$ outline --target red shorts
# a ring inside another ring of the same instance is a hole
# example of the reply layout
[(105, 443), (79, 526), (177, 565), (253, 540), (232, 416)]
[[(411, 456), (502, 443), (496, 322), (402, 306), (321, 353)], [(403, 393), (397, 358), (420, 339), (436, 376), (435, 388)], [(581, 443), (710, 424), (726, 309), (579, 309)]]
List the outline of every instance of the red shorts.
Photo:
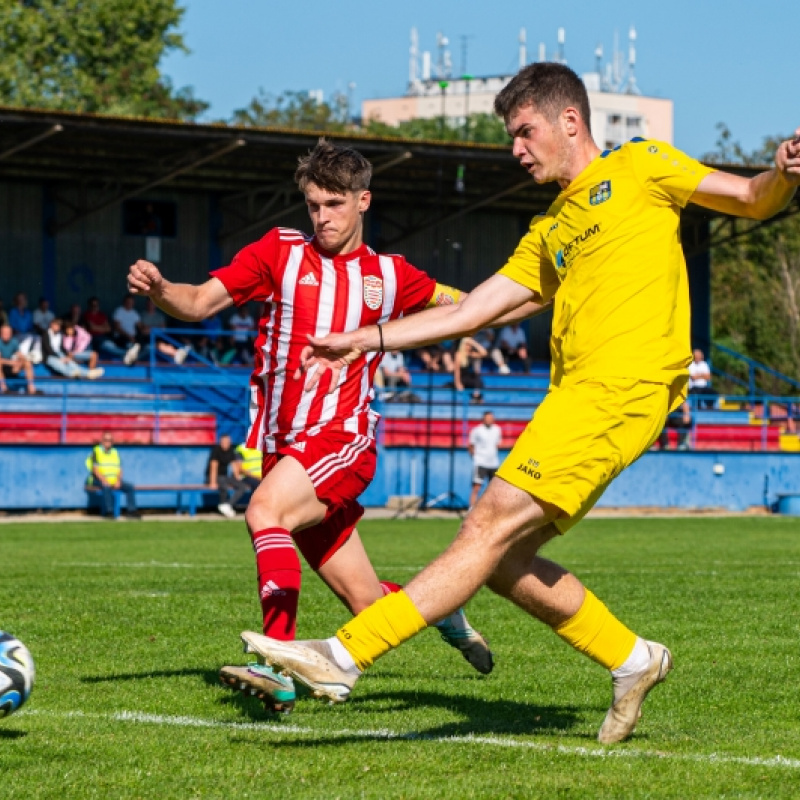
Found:
[(320, 523), (292, 534), (298, 548), (313, 569), (317, 570), (340, 549), (350, 536), (364, 511), (357, 499), (373, 479), (376, 467), (377, 453), (374, 439), (358, 434), (337, 431), (324, 433), (295, 444), (280, 447), (278, 453), (264, 453), (262, 475), (266, 476), (282, 457), (291, 456), (301, 464), (311, 479), (317, 498), (327, 506), (326, 516)]

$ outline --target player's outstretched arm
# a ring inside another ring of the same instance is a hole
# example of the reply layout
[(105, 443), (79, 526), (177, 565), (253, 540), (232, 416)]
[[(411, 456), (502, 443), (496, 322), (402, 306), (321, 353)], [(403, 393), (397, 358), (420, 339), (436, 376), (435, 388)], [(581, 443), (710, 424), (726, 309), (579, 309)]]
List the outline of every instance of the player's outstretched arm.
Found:
[(225, 286), (216, 278), (212, 278), (203, 284), (196, 285), (173, 283), (165, 279), (158, 268), (153, 264), (144, 260), (139, 260), (129, 268), (127, 283), (130, 293), (149, 296), (161, 310), (178, 319), (194, 322), (207, 318), (231, 306), (233, 301)]
[(707, 175), (700, 183), (691, 200), (699, 205), (728, 214), (762, 220), (770, 218), (788, 205), (800, 183), (800, 128), (797, 128), (793, 139), (782, 142), (776, 150), (775, 167), (750, 179), (719, 171)]
[(381, 350), (388, 351), (410, 349), (471, 334), (495, 322), (506, 314), (533, 300), (531, 290), (502, 275), (496, 274), (481, 284), (461, 302), (451, 305), (436, 306), (406, 317), (388, 322), (379, 328), (375, 325), (348, 332), (330, 334), (324, 337), (310, 337), (310, 345), (301, 354), (301, 369), (316, 372), (305, 388), (312, 389), (326, 370), (333, 371), (331, 386), (335, 388), (340, 369), (364, 352)]

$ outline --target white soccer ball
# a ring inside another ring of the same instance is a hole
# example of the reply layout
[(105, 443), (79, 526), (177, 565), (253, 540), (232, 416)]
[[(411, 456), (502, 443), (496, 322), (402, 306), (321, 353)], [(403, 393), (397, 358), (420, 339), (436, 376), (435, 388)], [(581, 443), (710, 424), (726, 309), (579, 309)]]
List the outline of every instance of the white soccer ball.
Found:
[(35, 679), (35, 669), (32, 657), (25, 645), (12, 635), (0, 630), (0, 718), (10, 715), (25, 703), (30, 694)]

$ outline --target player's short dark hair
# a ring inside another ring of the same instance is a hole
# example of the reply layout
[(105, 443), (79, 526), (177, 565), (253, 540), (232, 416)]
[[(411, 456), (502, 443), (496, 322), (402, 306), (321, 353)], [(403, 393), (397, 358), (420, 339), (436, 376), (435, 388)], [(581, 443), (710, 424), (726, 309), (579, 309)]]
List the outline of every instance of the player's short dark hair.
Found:
[(315, 148), (306, 155), (299, 158), (294, 178), (301, 191), (305, 191), (307, 184), (312, 183), (329, 192), (340, 194), (350, 191), (363, 191), (369, 188), (372, 172), (372, 165), (362, 154), (352, 148), (335, 144), (321, 137)]
[(573, 107), (577, 109), (588, 130), (590, 130), (590, 109), (587, 91), (581, 78), (571, 69), (563, 64), (551, 62), (537, 62), (524, 67), (497, 95), (494, 102), (494, 112), (508, 122), (511, 115), (521, 108), (532, 106), (549, 120), (553, 121), (566, 107)]

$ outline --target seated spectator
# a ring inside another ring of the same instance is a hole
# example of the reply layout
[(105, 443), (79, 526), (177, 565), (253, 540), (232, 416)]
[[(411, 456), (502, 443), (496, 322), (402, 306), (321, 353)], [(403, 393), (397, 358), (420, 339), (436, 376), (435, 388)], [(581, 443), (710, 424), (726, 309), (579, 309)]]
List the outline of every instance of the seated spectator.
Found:
[(464, 337), (460, 341), (454, 360), (453, 382), (456, 389), (461, 390), (468, 389), (472, 390), (471, 402), (476, 403), (482, 402), (483, 398), (482, 392), (483, 382), (480, 373), (480, 359), (487, 357), (487, 351), (474, 339), (470, 337)]
[(688, 391), (690, 395), (705, 395), (704, 399), (698, 401), (698, 407), (707, 408), (713, 408), (716, 397), (716, 393), (711, 387), (711, 374), (709, 365), (704, 359), (704, 352), (698, 348), (693, 351), (693, 359), (688, 368), (689, 374)]
[(496, 332), (492, 329), (483, 329), (475, 334), (474, 339), (479, 344), (488, 352), (491, 359), (497, 368), (500, 374), (510, 374), (510, 369), (506, 363), (503, 355), (499, 348), (495, 344)]
[(87, 487), (92, 487), (102, 492), (102, 515), (107, 516), (113, 516), (114, 506), (114, 491), (123, 491), (126, 496), (126, 515), (133, 518), (141, 519), (141, 514), (137, 511), (135, 496), (135, 486), (123, 480), (123, 474), (120, 456), (114, 445), (113, 435), (109, 432), (103, 432), (100, 444), (95, 446), (85, 463), (89, 474), (87, 478)]
[(14, 305), (9, 314), (9, 323), (17, 336), (23, 336), (34, 333), (33, 318), (28, 306), (27, 296), (23, 293), (19, 293), (15, 296)]
[(69, 311), (62, 315), (62, 319), (66, 322), (66, 320), (78, 325), (86, 326), (82, 324), (83, 312), (80, 303), (75, 303), (70, 306)]
[(61, 319), (56, 317), (52, 320), (47, 330), (41, 339), (43, 360), (46, 366), (56, 373), (65, 377), (96, 379), (102, 376), (105, 371), (101, 368), (95, 368), (89, 369), (78, 364), (63, 348), (62, 323)]
[(29, 359), (21, 353), (19, 340), (13, 334), (13, 329), (7, 322), (0, 326), (0, 392), (5, 393), (8, 389), (5, 378), (15, 378), (20, 372), (24, 372), (26, 378), (28, 394), (36, 394), (33, 366)]
[(10, 325), (7, 312), (5, 310), (3, 302), (0, 297), (0, 325)]
[(677, 430), (678, 437), (677, 450), (686, 450), (691, 449), (691, 440), (692, 422), (690, 406), (688, 402), (684, 402), (679, 409), (668, 415), (665, 426), (660, 435), (658, 441), (660, 450), (664, 450), (669, 449), (669, 430), (673, 429)]
[(126, 364), (131, 364), (135, 362), (141, 351), (141, 343), (137, 342), (138, 328), (141, 318), (135, 307), (135, 298), (131, 293), (123, 298), (121, 305), (116, 308), (112, 315), (112, 339), (103, 342), (103, 350), (116, 357), (121, 357)]
[(236, 353), (234, 359), (240, 363), (246, 365), (252, 363), (252, 353), (253, 335), (256, 329), (255, 322), (245, 305), (236, 309), (228, 321), (228, 326), (233, 332), (233, 343)]
[(385, 353), (381, 365), (381, 369), (384, 381), (384, 386), (393, 391), (399, 388), (406, 388), (410, 387), (412, 379), (410, 374), (405, 365), (403, 353), (398, 351), (394, 351)]
[(55, 315), (50, 308), (49, 302), (46, 297), (41, 297), (37, 309), (33, 312), (32, 317), (34, 331), (41, 336), (45, 333)]
[(206, 468), (206, 482), (209, 487), (218, 490), (219, 498), (218, 511), (227, 518), (234, 518), (236, 514), (234, 507), (249, 490), (248, 485), (237, 478), (231, 466), (237, 459), (237, 452), (233, 449), (230, 435), (223, 434), (216, 445), (211, 449)]
[(234, 476), (248, 487), (249, 491), (254, 491), (260, 484), (262, 477), (262, 473), (263, 455), (261, 451), (253, 448), (247, 448), (246, 443), (242, 443), (235, 448), (237, 459), (233, 464)]
[(449, 340), (427, 346), (417, 350), (416, 354), (422, 362), (423, 366), (427, 371), (451, 373), (454, 371), (453, 342)]
[(520, 327), (519, 323), (514, 323), (501, 329), (497, 344), (507, 363), (517, 362), (521, 362), (526, 373), (530, 370), (530, 361), (528, 356), (527, 343), (527, 336), (524, 330)]
[(86, 329), (75, 323), (70, 319), (62, 320), (62, 350), (76, 362), (87, 365), (90, 370), (96, 369), (98, 360), (98, 353), (91, 348), (92, 338)]
[(93, 296), (89, 298), (86, 311), (83, 316), (82, 322), (83, 326), (92, 337), (93, 348), (98, 351), (102, 350), (102, 345), (109, 339), (112, 333), (111, 325), (108, 316), (101, 310), (99, 298)]
[[(137, 343), (126, 354), (126, 363), (132, 363), (139, 357), (143, 357), (148, 350), (142, 351), (141, 347), (143, 343), (147, 349), (150, 338), (151, 329), (163, 329), (167, 327), (167, 320), (165, 315), (155, 304), (151, 298), (147, 298), (146, 309), (140, 316), (140, 321), (137, 325)], [(191, 350), (190, 346), (178, 347), (164, 341), (157, 341), (156, 348), (159, 353), (172, 359), (177, 364), (183, 364)]]

